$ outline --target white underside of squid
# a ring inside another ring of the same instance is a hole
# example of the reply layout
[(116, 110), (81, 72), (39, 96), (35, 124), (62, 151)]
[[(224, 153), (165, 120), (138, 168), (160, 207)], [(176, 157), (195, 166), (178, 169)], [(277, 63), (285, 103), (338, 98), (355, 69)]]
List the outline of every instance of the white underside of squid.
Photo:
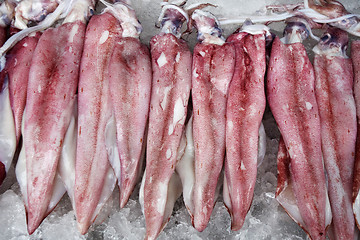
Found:
[(64, 185), (72, 204), (73, 209), (75, 210), (74, 192), (75, 174), (75, 161), (76, 157), (77, 135), (77, 96), (74, 101), (74, 109), (71, 118), (69, 126), (65, 135), (64, 141), (60, 158), (58, 165), (58, 169), (57, 172)]
[(113, 113), (111, 117), (108, 121), (105, 128), (105, 134), (106, 146), (109, 158), (109, 161), (112, 167), (117, 179), (121, 179), (121, 169), (120, 162), (119, 153), (116, 140), (116, 131), (117, 133), (115, 118), (114, 114)]
[(354, 215), (357, 220), (357, 222), (360, 222), (360, 192), (356, 197), (354, 203), (353, 202), (353, 207)]
[(6, 173), (8, 171), (12, 162), (16, 149), (16, 136), (14, 119), (10, 103), (8, 82), (8, 78), (6, 76), (3, 86), (2, 90), (0, 94), (0, 160), (5, 166)]

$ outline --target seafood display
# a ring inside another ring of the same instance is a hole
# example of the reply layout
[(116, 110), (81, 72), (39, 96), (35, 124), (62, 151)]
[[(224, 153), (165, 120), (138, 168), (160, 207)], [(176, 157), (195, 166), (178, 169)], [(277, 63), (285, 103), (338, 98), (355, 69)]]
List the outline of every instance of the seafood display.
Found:
[[(233, 237), (243, 239), (261, 239), (277, 231), (276, 238), (292, 238), (282, 233), (288, 224), (298, 238), (321, 239), (357, 239), (359, 234), (360, 208), (360, 136), (359, 132), (360, 100), (360, 15), (336, 0), (306, 0), (292, 4), (268, 5), (253, 15), (239, 14), (233, 17), (221, 15), (223, 7), (204, 2), (163, 0), (159, 5), (149, 1), (104, 0), (5, 0), (0, 5), (0, 231), (8, 238), (30, 236), (47, 239), (45, 232), (54, 215), (61, 211), (60, 216), (71, 227), (80, 238), (139, 238), (152, 239), (172, 237), (183, 238), (187, 231), (194, 238), (215, 239)], [(8, 221), (2, 202), (11, 192), (18, 196), (24, 207), (24, 234), (6, 227)], [(161, 16), (156, 20), (143, 18), (142, 7), (151, 15)], [(148, 30), (151, 23), (160, 29), (156, 32)], [(263, 216), (270, 207), (276, 214)], [(350, 42), (351, 57), (345, 53)], [(223, 229), (220, 235), (212, 229)], [(127, 234), (118, 235), (119, 228)], [(136, 222), (132, 227), (125, 221)], [(277, 33), (284, 30), (282, 39)], [(285, 26), (273, 22), (285, 22)]]

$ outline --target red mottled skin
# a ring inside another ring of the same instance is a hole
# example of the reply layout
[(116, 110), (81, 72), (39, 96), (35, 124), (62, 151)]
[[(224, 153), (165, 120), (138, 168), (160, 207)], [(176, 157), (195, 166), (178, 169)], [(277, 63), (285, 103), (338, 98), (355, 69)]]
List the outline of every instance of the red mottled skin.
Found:
[(0, 46), (2, 46), (5, 42), (7, 38), (7, 28), (3, 27), (0, 27)]
[(264, 82), (264, 78), (266, 66), (265, 55), (265, 38), (264, 34), (252, 35), (244, 32), (232, 34), (226, 41), (233, 42), (236, 50), (236, 59), (234, 75), (230, 84), (227, 103), (226, 148), (225, 171), (226, 182), (228, 190), (231, 203), (230, 205), (226, 205), (232, 218), (232, 230), (237, 231), (242, 227), (247, 213), (251, 205), (256, 178), (257, 170), (258, 141), (259, 129), (265, 108), (266, 102)]
[(215, 191), (224, 161), (225, 153), (225, 145), (226, 105), (228, 93), (228, 87), (230, 83), (234, 72), (235, 60), (235, 49), (233, 43), (226, 43), (222, 45), (199, 43), (195, 46), (193, 58), (192, 91), (192, 97), (194, 113), (193, 130), (195, 153), (195, 181), (193, 193), (194, 207), (193, 225), (198, 231), (203, 231), (206, 227), (211, 215), (215, 202)]
[(105, 78), (107, 72), (110, 59), (115, 44), (121, 33), (120, 25), (117, 19), (109, 13), (105, 13), (100, 15), (96, 15), (91, 18), (87, 27), (83, 53), (81, 61), (80, 74), (78, 92), (78, 127), (77, 150), (75, 175), (75, 201), (78, 226), (81, 233), (85, 234), (93, 220), (93, 216), (101, 195), (109, 168), (111, 168), (108, 158), (105, 139), (105, 131), (106, 125), (112, 115), (111, 108), (111, 98), (109, 92), (109, 82)]
[(283, 138), (291, 160), (289, 165), (293, 190), (301, 216), (304, 222), (304, 226), (302, 226), (312, 239), (325, 239), (326, 193), (325, 177), (323, 167), (321, 148), (320, 123), (318, 108), (315, 96), (314, 84), (315, 80), (313, 68), (308, 58), (304, 46), (300, 43), (284, 45), (278, 37), (273, 42), (267, 77), (267, 87), (269, 104)]
[[(351, 52), (351, 56), (353, 65), (354, 75), (354, 94), (356, 106), (357, 122), (357, 130), (358, 128), (357, 134), (356, 145), (354, 174), (353, 191), (353, 203), (358, 196), (360, 188), (360, 130), (359, 132), (360, 126), (360, 41), (352, 41)], [(360, 221), (359, 216), (355, 216), (356, 223), (359, 229), (360, 227)]]
[[(48, 206), (53, 192), (53, 185), (58, 163), (65, 134), (69, 124), (77, 87), (79, 67), (83, 46), (85, 31), (85, 24), (78, 20), (77, 22), (65, 24), (57, 28), (46, 30), (40, 38), (34, 53), (30, 69), (26, 105), (26, 114), (23, 138), (26, 155), (28, 207), (27, 213), (28, 233), (33, 233), (46, 215)], [(72, 29), (76, 27), (76, 34), (72, 37)]]
[(145, 134), (145, 130), (148, 119), (150, 101), (152, 73), (150, 56), (148, 48), (140, 42), (138, 38), (126, 37), (119, 40), (116, 45), (111, 56), (108, 74), (110, 93), (116, 121), (117, 131), (117, 145), (119, 150), (121, 169), (121, 177), (118, 181), (120, 192), (120, 207), (124, 207), (133, 191), (138, 179), (142, 164), (141, 157)]
[(178, 158), (178, 151), (186, 117), (187, 109), (191, 86), (191, 70), (192, 58), (191, 53), (185, 41), (178, 39), (172, 34), (158, 34), (150, 40), (153, 72), (152, 92), (151, 96), (147, 151), (146, 174), (144, 189), (144, 210), (146, 225), (146, 239), (155, 239), (169, 219), (164, 219), (165, 205), (168, 193), (168, 186), (171, 177), (174, 173)]
[(33, 55), (35, 49), (41, 35), (40, 31), (33, 36), (29, 36), (25, 38), (19, 42), (7, 53), (6, 58), (7, 59), (6, 64), (4, 71), (8, 78), (9, 82), (9, 93), (11, 106), (14, 117), (15, 122), (16, 136), (16, 140), (18, 144), (21, 134), (21, 124), (23, 113), (25, 108), (29, 76), (29, 72)]
[[(28, 86), (29, 72), (34, 51), (34, 50), (41, 35), (42, 34), (37, 32), (35, 36), (29, 36), (25, 38), (18, 43), (7, 53), (6, 58), (6, 62), (4, 70), (0, 74), (0, 78), (1, 86), (4, 82), (5, 78), (7, 78), (9, 89), (9, 96), (15, 125), (16, 143), (18, 145), (21, 134), (21, 125), (23, 113), (25, 108), (27, 91)], [(4, 168), (4, 173), (1, 173), (2, 170), (0, 170), (0, 186), (2, 182), (1, 179), (6, 177), (6, 169)], [(0, 161), (1, 166), (5, 165)]]
[(328, 177), (328, 189), (333, 219), (331, 228), (334, 232), (334, 239), (354, 239), (354, 231), (355, 225), (352, 207), (352, 194), (355, 146), (357, 129), (356, 120), (356, 112), (353, 94), (353, 72), (351, 59), (342, 57), (333, 57), (322, 54), (316, 54), (314, 61), (315, 74), (316, 78), (315, 91), (320, 113), (322, 145), (324, 162)]

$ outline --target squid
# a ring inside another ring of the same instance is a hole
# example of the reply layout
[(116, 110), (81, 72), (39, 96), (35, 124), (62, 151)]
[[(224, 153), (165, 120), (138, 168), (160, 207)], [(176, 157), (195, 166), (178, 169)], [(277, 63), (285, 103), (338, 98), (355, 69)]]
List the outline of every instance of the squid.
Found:
[(41, 35), (41, 33), (39, 32), (27, 37), (22, 40), (12, 48), (6, 56), (6, 62), (5, 67), (1, 73), (0, 76), (3, 83), (3, 89), (0, 95), (3, 98), (2, 103), (7, 105), (1, 107), (3, 111), (2, 112), (1, 121), (3, 127), (1, 131), (1, 162), (6, 166), (4, 174), (0, 174), (0, 184), (2, 183), (11, 164), (15, 154), (16, 149), (19, 144), (21, 133), (21, 124), (26, 102), (26, 98), (29, 72), (34, 50)]
[(351, 59), (346, 56), (346, 50), (348, 42), (348, 34), (344, 31), (333, 27), (329, 27), (324, 34), (320, 41), (313, 49), (315, 53), (314, 63), (315, 75), (315, 89), (316, 99), (318, 104), (321, 128), (322, 152), (327, 174), (328, 190), (333, 219), (328, 232), (332, 239), (355, 239), (355, 224), (352, 207), (352, 195), (355, 147), (357, 129), (356, 120), (356, 110), (353, 92), (353, 71)]
[(60, 200), (65, 191), (61, 177), (58, 171), (59, 162), (62, 158), (70, 157), (75, 159), (74, 155), (64, 156), (68, 153), (63, 153), (63, 147), (69, 145), (66, 136), (72, 121), (75, 107), (80, 63), (84, 41), (87, 18), (91, 14), (94, 2), (86, 0), (79, 0), (73, 2), (69, 13), (60, 26), (48, 29), (41, 35), (34, 51), (29, 72), (29, 77), (26, 98), (26, 106), (23, 117), (23, 144), (16, 169), (17, 178), (22, 192), (26, 210), (28, 231), (31, 235)]
[(279, 128), (282, 137), (279, 142), (278, 160), (278, 184), (276, 194), (276, 198), (280, 204), (295, 221), (304, 229), (311, 239), (325, 239), (327, 226), (331, 223), (331, 211), (327, 192), (321, 147), (321, 130), (319, 110), (315, 93), (315, 80), (314, 69), (301, 42), (307, 38), (310, 27), (303, 18), (296, 17), (288, 20), (284, 33), (284, 38), (275, 37), (272, 47), (267, 76), (267, 88), (269, 105)]
[(120, 202), (121, 208), (125, 205), (136, 183), (137, 177), (141, 169), (141, 152), (149, 108), (151, 76), (148, 50), (137, 39), (141, 31), (141, 26), (136, 18), (134, 10), (124, 1), (120, 1), (106, 7), (102, 14), (93, 16), (89, 22), (86, 34), (83, 55), (81, 61), (79, 85), (78, 125), (74, 191), (76, 215), (80, 233), (84, 235), (112, 193), (118, 179), (120, 190)]
[(311, 18), (316, 22), (321, 23), (327, 23), (333, 26), (341, 29), (347, 32), (356, 36), (360, 36), (360, 15), (354, 14), (349, 13), (345, 8), (339, 1), (333, 0), (323, 0), (318, 3), (314, 0), (305, 0), (304, 5), (305, 9), (301, 10), (305, 15)]
[(16, 3), (14, 0), (6, 0), (2, 2), (0, 6), (0, 46), (2, 46), (6, 40), (7, 38), (8, 33), (7, 32), (7, 27), (11, 25), (10, 24), (13, 18), (14, 18)]
[(360, 229), (360, 196), (359, 192), (360, 188), (360, 130), (359, 132), (360, 126), (360, 41), (358, 40), (352, 42), (351, 49), (351, 57), (353, 65), (354, 75), (354, 95), (356, 107), (357, 121), (357, 136), (356, 140), (355, 159), (353, 189), (352, 201), (353, 203), (353, 210), (356, 224)]
[(15, 19), (13, 25), (15, 28), (20, 29), (26, 29), (30, 23), (38, 23), (42, 21), (46, 18), (46, 16), (55, 11), (59, 4), (62, 0), (21, 0), (17, 5), (15, 11)]
[[(150, 42), (152, 65), (153, 73), (149, 120), (146, 154), (146, 167), (140, 191), (140, 201), (142, 204), (145, 217), (146, 227), (146, 234), (145, 239), (155, 239), (165, 226), (169, 219), (176, 199), (180, 196), (182, 188), (181, 178), (176, 170), (178, 169), (177, 165), (184, 153), (185, 144), (184, 142), (185, 138), (184, 131), (191, 86), (191, 72), (192, 56), (186, 42), (180, 38), (182, 24), (188, 20), (188, 15), (184, 10), (175, 5), (169, 4), (163, 6), (163, 11), (160, 17), (161, 25), (161, 32), (152, 38)], [(183, 168), (179, 167), (181, 172)]]
[[(8, 53), (5, 57), (5, 63), (0, 74), (0, 81), (4, 84), (1, 96), (5, 99), (1, 102), (7, 104), (7, 106), (2, 106), (3, 110), (1, 120), (3, 128), (1, 131), (2, 140), (0, 145), (2, 150), (1, 154), (2, 162), (0, 164), (4, 164), (6, 171), (0, 176), (0, 186), (4, 179), (12, 161), (21, 136), (21, 123), (26, 101), (26, 96), (28, 81), (28, 77), (33, 53), (41, 34), (40, 32), (36, 32), (30, 34), (15, 45)], [(15, 8), (15, 4), (9, 1), (4, 1), (0, 8), (3, 12), (1, 25), (5, 27), (10, 24), (11, 20), (14, 16)], [(6, 39), (6, 34), (2, 36)], [(4, 27), (4, 33), (7, 31)]]
[[(10, 167), (20, 140), (21, 134), (21, 123), (25, 105), (29, 71), (34, 50), (41, 34), (40, 29), (45, 29), (56, 21), (58, 17), (54, 18), (42, 27), (36, 26), (34, 30), (27, 29), (16, 33), (18, 31), (13, 24), (17, 21), (12, 21), (18, 10), (25, 1), (16, 5), (16, 2), (8, 0), (3, 2), (0, 7), (1, 17), (1, 21), (0, 25), (3, 26), (4, 33), (6, 33), (5, 27), (11, 24), (11, 29), (10, 34), (14, 34), (9, 41), (4, 44), (1, 49), (3, 54), (10, 50), (6, 56), (1, 59), (1, 64), (2, 71), (0, 75), (0, 80), (2, 84), (2, 90), (0, 94), (2, 99), (0, 108), (2, 112), (0, 119), (1, 124), (0, 133), (0, 153), (1, 157), (0, 164), (0, 185)], [(32, 2), (27, 3), (32, 9), (39, 11), (46, 3), (42, 0), (39, 4), (29, 5)], [(6, 35), (7, 34), (3, 35), (5, 41)], [(44, 25), (42, 21), (39, 25)], [(19, 34), (23, 37), (18, 38)], [(45, 13), (50, 15), (50, 12)], [(12, 44), (7, 44), (12, 41)], [(26, 14), (24, 9), (24, 14)]]
[(105, 130), (108, 122), (111, 118), (112, 113), (111, 108), (111, 99), (109, 93), (109, 83), (105, 78), (106, 73), (113, 47), (115, 46), (117, 37), (119, 38), (122, 30), (120, 24), (114, 15), (110, 12), (105, 10), (102, 14), (93, 16), (90, 20), (86, 32), (83, 53), (81, 60), (78, 93), (78, 121), (74, 192), (75, 208), (79, 232), (84, 235), (113, 191), (116, 183), (116, 177), (109, 161), (110, 151), (117, 151), (110, 156), (118, 157), (116, 143), (116, 135), (106, 143)]
[[(1, 100), (0, 109), (1, 113), (0, 120), (1, 125), (0, 130), (0, 185), (2, 184), (10, 167), (15, 153), (16, 147), (16, 141), (14, 137), (14, 124), (12, 119), (10, 102), (9, 95), (9, 81), (6, 79), (5, 64), (1, 63), (0, 83), (1, 91), (0, 96)], [(8, 1), (3, 1), (0, 6), (0, 46), (2, 46), (6, 40), (8, 35), (8, 27), (13, 19), (14, 13), (15, 3)], [(0, 61), (3, 62), (4, 58)]]
[(194, 226), (198, 231), (202, 231), (206, 228), (212, 212), (221, 180), (219, 181), (225, 157), (226, 108), (229, 86), (232, 79), (235, 67), (235, 48), (233, 43), (226, 43), (222, 36), (216, 19), (212, 14), (199, 10), (195, 10), (192, 15), (192, 18), (198, 31), (198, 39), (200, 42), (195, 46), (193, 55), (192, 76), (193, 127), (193, 136), (195, 151), (195, 181), (193, 189), (193, 208), (194, 206), (192, 221)]
[[(267, 27), (263, 25), (253, 25), (250, 23), (245, 23), (242, 28), (227, 38), (227, 42), (232, 42), (235, 47), (235, 54), (236, 58), (234, 74), (229, 86), (226, 110), (226, 157), (224, 166), (225, 172), (223, 190), (224, 202), (231, 216), (232, 222), (232, 230), (237, 231), (242, 227), (247, 213), (251, 205), (256, 180), (257, 168), (257, 161), (261, 162), (265, 154), (264, 145), (264, 128), (261, 123), (262, 118), (265, 110), (266, 103), (264, 79), (266, 64), (265, 39), (271, 35)], [(262, 138), (261, 145), (258, 147), (258, 138)], [(261, 150), (258, 161), (258, 148)]]
[(146, 139), (146, 128), (148, 120), (150, 102), (152, 75), (152, 71), (149, 51), (147, 47), (140, 43), (139, 36), (142, 28), (135, 15), (135, 11), (125, 2), (116, 3), (121, 9), (116, 16), (120, 22), (122, 30), (120, 37), (113, 48), (105, 78), (109, 81), (109, 88), (113, 113), (112, 127), (108, 124), (106, 130), (106, 134), (116, 133), (116, 139), (119, 158), (110, 158), (111, 164), (117, 177), (120, 194), (120, 208), (124, 207), (133, 191), (133, 190), (139, 179), (142, 169)]

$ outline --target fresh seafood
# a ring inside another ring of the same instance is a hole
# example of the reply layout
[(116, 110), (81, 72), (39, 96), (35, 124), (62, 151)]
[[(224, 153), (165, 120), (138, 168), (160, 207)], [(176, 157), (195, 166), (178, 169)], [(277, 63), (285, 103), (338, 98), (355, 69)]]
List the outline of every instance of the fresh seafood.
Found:
[(2, 46), (5, 41), (6, 41), (8, 33), (7, 32), (7, 28), (10, 24), (14, 16), (14, 12), (16, 4), (17, 3), (13, 0), (5, 0), (1, 3), (0, 8), (0, 46)]
[(13, 47), (6, 57), (6, 66), (0, 74), (1, 80), (3, 83), (3, 89), (0, 95), (3, 98), (2, 103), (8, 104), (2, 107), (1, 121), (3, 127), (1, 131), (2, 132), (1, 137), (3, 139), (0, 146), (1, 152), (1, 164), (5, 164), (4, 173), (0, 173), (0, 186), (10, 166), (12, 161), (21, 136), (21, 124), (26, 101), (28, 79), (31, 62), (34, 50), (41, 35), (41, 33), (36, 33), (32, 36), (28, 36), (19, 42)]
[(193, 120), (193, 134), (195, 150), (195, 184), (193, 190), (193, 202), (194, 206), (193, 219), (193, 225), (198, 231), (203, 231), (206, 227), (211, 215), (216, 199), (216, 192), (225, 156), (225, 147), (226, 105), (229, 85), (234, 73), (235, 61), (235, 49), (233, 43), (226, 43), (221, 36), (221, 31), (218, 27), (218, 23), (214, 16), (209, 13), (199, 10), (195, 10), (192, 16), (198, 31), (198, 38), (200, 42), (195, 46), (193, 55), (192, 82)]
[(273, 42), (267, 77), (267, 88), (269, 104), (282, 136), (283, 140), (279, 143), (278, 164), (278, 185), (276, 195), (278, 201), (288, 213), (309, 235), (313, 239), (325, 239), (325, 231), (331, 220), (331, 213), (329, 208), (321, 148), (320, 121), (318, 107), (315, 95), (315, 81), (314, 70), (310, 62), (304, 47), (301, 43), (308, 35), (307, 22), (301, 18), (290, 18), (284, 31), (285, 37), (280, 40), (277, 36)]
[[(139, 34), (140, 29), (138, 21), (134, 17), (130, 18), (122, 18), (123, 14), (134, 14), (123, 1), (108, 6), (101, 15), (96, 15), (91, 18), (87, 28), (86, 33), (83, 55), (81, 60), (80, 75), (78, 91), (78, 125), (75, 185), (75, 205), (78, 227), (81, 233), (85, 234), (92, 223), (112, 193), (116, 183), (117, 177), (121, 178), (122, 171), (120, 168), (126, 167), (126, 163), (119, 167), (120, 160), (116, 131), (118, 126), (116, 121), (118, 116), (113, 113), (113, 104), (119, 108), (117, 100), (112, 92), (116, 88), (110, 91), (110, 86), (114, 87), (114, 83), (109, 79), (118, 76), (119, 72), (114, 72), (114, 74), (108, 70), (118, 71), (115, 65), (110, 64), (110, 60), (118, 57), (118, 50), (113, 51), (123, 37), (127, 36), (131, 37), (131, 34)], [(118, 132), (118, 138), (121, 138), (121, 132)], [(140, 136), (142, 130), (139, 129)]]
[(264, 78), (266, 66), (265, 51), (265, 36), (269, 33), (269, 29), (263, 25), (253, 25), (250, 23), (244, 25), (241, 30), (236, 32), (227, 38), (227, 42), (232, 42), (235, 47), (236, 55), (235, 72), (229, 87), (226, 111), (226, 151), (224, 185), (223, 195), (225, 204), (230, 213), (232, 220), (232, 230), (239, 231), (244, 222), (247, 213), (251, 205), (256, 180), (258, 156), (258, 147), (259, 131), (266, 104)]
[[(148, 48), (144, 45), (140, 43), (139, 36), (142, 28), (135, 15), (135, 11), (128, 5), (123, 2), (118, 3), (120, 8), (116, 15), (120, 23), (122, 30), (120, 37), (117, 41), (112, 51), (106, 77), (109, 82), (109, 87), (116, 127), (116, 137), (119, 154), (119, 158), (110, 158), (112, 166), (118, 179), (118, 183), (120, 191), (120, 208), (125, 206), (135, 186), (138, 181), (142, 170), (145, 141), (145, 133), (148, 120), (151, 90), (152, 73), (150, 55)], [(106, 131), (115, 131), (111, 129)]]
[(359, 193), (360, 187), (360, 130), (359, 132), (360, 126), (360, 40), (356, 41), (353, 41), (351, 47), (351, 57), (353, 65), (354, 75), (354, 95), (356, 107), (357, 121), (357, 136), (355, 152), (354, 180), (353, 185), (353, 210), (357, 226), (360, 228), (360, 197)]
[(146, 239), (155, 239), (164, 227), (170, 218), (175, 201), (181, 195), (181, 182), (177, 172), (174, 172), (178, 162), (182, 156), (183, 151), (179, 151), (184, 130), (191, 85), (191, 70), (192, 56), (186, 42), (180, 38), (182, 24), (188, 17), (186, 13), (180, 8), (174, 5), (164, 5), (161, 22), (161, 33), (153, 37), (150, 42), (153, 73), (148, 136), (146, 166), (141, 192), (143, 196), (143, 208), (146, 224)]
[[(11, 165), (14, 155), (16, 148), (16, 140), (14, 134), (14, 124), (12, 118), (9, 95), (9, 83), (8, 79), (5, 79), (6, 74), (3, 69), (5, 64), (1, 64), (0, 83), (0, 90), (1, 88), (0, 97), (1, 100), (0, 105), (0, 114), (1, 112), (0, 121), (1, 125), (0, 130), (0, 185), (2, 184)], [(13, 17), (15, 4), (10, 1), (3, 1), (0, 6), (0, 46), (2, 46), (6, 40), (8, 35), (7, 28), (10, 24)]]
[(17, 5), (15, 11), (15, 20), (13, 24), (14, 27), (18, 29), (25, 29), (27, 28), (29, 23), (34, 23), (43, 21), (48, 14), (53, 12), (57, 8), (59, 4), (62, 0), (21, 0)]
[(332, 239), (355, 239), (354, 231), (355, 227), (352, 205), (352, 194), (354, 163), (356, 134), (357, 130), (356, 121), (356, 111), (353, 93), (353, 72), (351, 59), (347, 57), (345, 52), (348, 44), (348, 34), (344, 31), (333, 27), (329, 27), (324, 34), (320, 41), (313, 50), (315, 53), (314, 63), (315, 75), (315, 92), (319, 110), (321, 128), (322, 150), (325, 167), (327, 174), (328, 190), (333, 219), (329, 233)]
[[(321, 1), (309, 0), (304, 0), (304, 4), (305, 8), (302, 12), (306, 15), (311, 18), (315, 21), (319, 23), (327, 23), (335, 27), (339, 28), (352, 34), (360, 37), (360, 15), (356, 14), (352, 14), (348, 12), (345, 8), (339, 1), (333, 0), (325, 0)], [(312, 9), (314, 11), (308, 11)]]
[(25, 111), (24, 115), (23, 144), (17, 169), (17, 177), (21, 187), (26, 208), (27, 216), (28, 231), (31, 235), (61, 198), (64, 191), (58, 189), (56, 185), (60, 185), (57, 170), (64, 143), (65, 135), (69, 126), (73, 112), (78, 80), (80, 60), (82, 52), (87, 18), (93, 5), (92, 1), (80, 0), (74, 2), (71, 11), (60, 27), (47, 29), (41, 36), (35, 49), (30, 68)]

